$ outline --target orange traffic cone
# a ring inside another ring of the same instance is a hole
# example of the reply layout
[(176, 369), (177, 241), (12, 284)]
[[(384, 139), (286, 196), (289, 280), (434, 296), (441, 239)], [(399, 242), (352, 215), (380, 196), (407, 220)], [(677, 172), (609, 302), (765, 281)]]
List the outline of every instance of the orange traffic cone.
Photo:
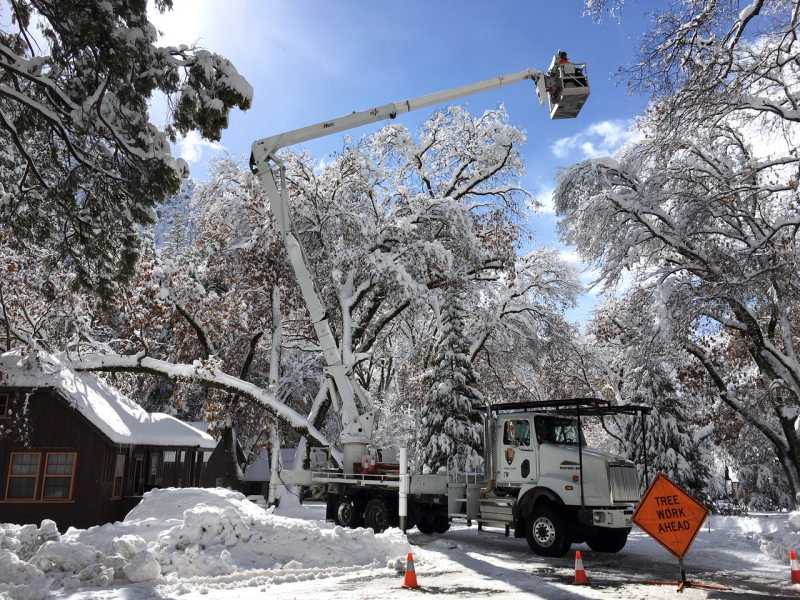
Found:
[(407, 565), (405, 575), (404, 582), (401, 587), (406, 588), (416, 589), (421, 587), (417, 581), (414, 565), (412, 553), (409, 553), (407, 559)]
[(583, 565), (580, 550), (576, 551), (575, 570), (575, 584), (589, 584)]
[(790, 553), (791, 577), (792, 583), (800, 583), (800, 564), (798, 561), (796, 554), (793, 549)]

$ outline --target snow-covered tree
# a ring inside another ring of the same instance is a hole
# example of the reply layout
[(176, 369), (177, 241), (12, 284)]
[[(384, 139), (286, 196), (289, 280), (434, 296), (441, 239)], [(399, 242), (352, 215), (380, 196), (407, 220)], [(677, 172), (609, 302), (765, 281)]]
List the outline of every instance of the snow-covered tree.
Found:
[(644, 36), (638, 60), (624, 75), (635, 88), (653, 91), (653, 105), (637, 122), (643, 139), (620, 150), (615, 158), (590, 159), (561, 172), (555, 196), (564, 241), (575, 244), (584, 260), (598, 268), (601, 282), (612, 287), (631, 269), (635, 285), (648, 292), (660, 331), (690, 354), (716, 389), (716, 396), (772, 446), (794, 495), (800, 490), (800, 440), (795, 429), (800, 408), (800, 363), (798, 359), (798, 225), (800, 219), (797, 142), (799, 86), (797, 32), (798, 1), (757, 1), (739, 12), (733, 2), (684, 1), (668, 13), (657, 13), (654, 28)]
[[(415, 135), (394, 124), (349, 146), (322, 170), (308, 153), (284, 152), (292, 211), (308, 252), (344, 362), (353, 368), (367, 394), (368, 410), (380, 407), (382, 418), (378, 435), (392, 446), (409, 446), (409, 436), (417, 434), (424, 391), (420, 378), (430, 360), (440, 321), (437, 301), (444, 287), (458, 286), (469, 299), (463, 318), (464, 333), (476, 342), (464, 352), (489, 370), (506, 361), (511, 349), (524, 350), (532, 340), (548, 336), (579, 289), (576, 276), (551, 248), (540, 248), (518, 258), (526, 208), (536, 203), (518, 184), (523, 172), (520, 150), (525, 134), (509, 125), (502, 107), (474, 118), (461, 106), (434, 113)], [(154, 410), (165, 410), (186, 418), (206, 417), (218, 431), (234, 426), (239, 440), (252, 452), (269, 439), (273, 424), (289, 444), (302, 435), (301, 449), (335, 439), (340, 415), (331, 415), (319, 346), (259, 179), (231, 156), (211, 162), (209, 182), (196, 185), (191, 209), (193, 229), (188, 251), (175, 255), (168, 246), (159, 248), (148, 231), (133, 279), (120, 287), (113, 308), (89, 305), (89, 320), (68, 348), (67, 359), (79, 370), (111, 373), (116, 384)], [(12, 314), (11, 325), (26, 322), (21, 310)], [(53, 336), (50, 330), (38, 332), (43, 342)], [(77, 298), (91, 297), (78, 290)]]
[(169, 256), (176, 258), (181, 255), (189, 249), (190, 239), (190, 235), (186, 217), (180, 213), (176, 213), (173, 218), (173, 224), (166, 236), (164, 244), (166, 250)]
[(441, 309), (441, 331), (435, 347), (435, 354), (423, 380), (428, 389), (422, 406), (420, 439), (421, 449), (420, 463), (425, 471), (436, 472), (447, 467), (450, 459), (455, 460), (458, 468), (469, 471), (476, 470), (481, 463), (482, 443), (481, 425), (482, 421), (480, 412), (484, 404), (483, 396), (476, 388), (478, 380), (470, 359), (469, 352), (471, 344), (464, 331), (464, 308), (459, 294), (451, 290), (446, 290)]
[[(249, 109), (254, 90), (226, 58), (198, 47), (157, 47), (158, 32), (147, 19), (147, 1), (107, 0), (14, 0), (3, 7), (4, 25), (0, 27), (0, 143), (4, 150), (0, 155), (0, 225), (12, 234), (15, 248), (44, 247), (52, 264), (69, 264), (79, 285), (95, 290), (105, 301), (114, 298), (119, 284), (131, 278), (141, 250), (138, 225), (154, 223), (156, 203), (179, 190), (181, 178), (188, 176), (188, 163), (172, 156), (169, 141), (196, 129), (206, 139), (219, 140), (232, 108)], [(147, 104), (155, 92), (165, 94), (172, 109), (171, 120), (163, 131), (150, 121)], [(154, 6), (159, 11), (171, 9), (172, 0), (156, 0)], [(34, 35), (30, 28), (37, 25), (42, 29)]]

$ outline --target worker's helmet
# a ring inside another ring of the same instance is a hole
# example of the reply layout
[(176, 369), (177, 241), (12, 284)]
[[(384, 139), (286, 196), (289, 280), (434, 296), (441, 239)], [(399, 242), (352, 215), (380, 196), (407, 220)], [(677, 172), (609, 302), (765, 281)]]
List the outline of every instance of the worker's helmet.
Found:
[(565, 58), (567, 57), (567, 53), (564, 51), (559, 50), (557, 54), (559, 58)]

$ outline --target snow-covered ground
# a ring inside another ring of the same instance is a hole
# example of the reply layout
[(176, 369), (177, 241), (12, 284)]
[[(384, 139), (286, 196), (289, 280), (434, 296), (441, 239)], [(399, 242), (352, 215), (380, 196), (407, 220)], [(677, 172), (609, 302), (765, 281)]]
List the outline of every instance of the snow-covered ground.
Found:
[[(267, 511), (230, 491), (189, 489), (153, 491), (121, 522), (59, 535), (51, 523), (41, 527), (0, 525), (0, 597), (18, 600), (57, 599), (145, 600), (151, 598), (201, 597), (228, 600), (265, 593), (271, 598), (395, 598), (417, 593), (459, 597), (546, 598), (673, 598), (676, 587), (643, 585), (644, 579), (675, 580), (678, 576), (677, 560), (639, 530), (634, 529), (624, 550), (616, 555), (595, 553), (581, 543), (563, 559), (544, 559), (531, 554), (524, 540), (484, 534), (458, 523), (445, 535), (426, 536), (413, 531), (407, 539), (396, 529), (375, 536), (371, 530), (347, 530), (324, 522), (324, 505), (316, 504), (300, 506), (287, 501), (275, 511)], [(732, 592), (688, 589), (685, 598), (798, 597), (800, 586), (791, 586), (789, 566), (775, 552), (762, 553), (759, 547), (792, 540), (785, 513), (737, 517), (711, 517), (711, 530), (704, 526), (686, 559), (687, 575), (699, 582), (732, 587)], [(413, 550), (421, 591), (402, 590), (404, 555)], [(591, 586), (573, 586), (575, 549), (580, 549)]]

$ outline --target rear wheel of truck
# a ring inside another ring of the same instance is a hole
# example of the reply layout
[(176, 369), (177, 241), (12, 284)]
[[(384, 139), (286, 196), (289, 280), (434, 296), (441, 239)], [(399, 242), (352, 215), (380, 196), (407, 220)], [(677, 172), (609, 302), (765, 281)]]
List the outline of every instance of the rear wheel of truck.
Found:
[(358, 508), (354, 500), (347, 496), (343, 496), (339, 498), (336, 513), (336, 521), (340, 526), (345, 527), (354, 528), (358, 527), (360, 519)]
[(561, 557), (569, 550), (571, 543), (566, 519), (558, 510), (547, 506), (540, 506), (534, 508), (525, 522), (526, 539), (532, 551), (539, 556), (552, 557)]
[(421, 521), (416, 523), (418, 530), (423, 534), (428, 535), (432, 535), (435, 531), (435, 523), (428, 521)]
[(450, 523), (449, 519), (445, 518), (444, 519), (440, 518), (435, 521), (433, 525), (435, 533), (439, 534), (443, 534), (447, 532), (450, 528)]
[(365, 525), (372, 528), (375, 533), (381, 533), (389, 527), (389, 514), (384, 500), (380, 498), (373, 498), (367, 503), (364, 515)]
[(597, 552), (616, 553), (622, 550), (626, 544), (629, 529), (614, 529), (593, 527), (587, 536), (586, 543), (593, 550)]

